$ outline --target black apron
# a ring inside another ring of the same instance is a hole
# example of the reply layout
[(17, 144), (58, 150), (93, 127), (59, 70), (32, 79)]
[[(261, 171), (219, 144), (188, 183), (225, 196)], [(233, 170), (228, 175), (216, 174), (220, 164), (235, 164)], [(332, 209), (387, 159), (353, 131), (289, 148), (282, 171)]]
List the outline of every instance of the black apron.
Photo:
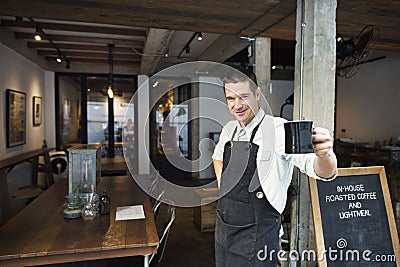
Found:
[[(220, 196), (218, 203), (215, 236), (215, 245), (216, 267), (225, 267), (270, 266), (277, 266), (278, 263), (277, 256), (279, 249), (279, 232), (281, 223), (280, 215), (272, 206), (266, 198), (260, 185), (257, 169), (256, 160), (259, 147), (253, 141), (255, 135), (261, 123), (254, 128), (249, 142), (245, 141), (233, 141), (237, 128), (235, 130), (232, 136), (231, 141), (226, 143), (224, 147), (223, 166), (220, 188)], [(276, 250), (272, 257), (269, 256), (272, 250)]]

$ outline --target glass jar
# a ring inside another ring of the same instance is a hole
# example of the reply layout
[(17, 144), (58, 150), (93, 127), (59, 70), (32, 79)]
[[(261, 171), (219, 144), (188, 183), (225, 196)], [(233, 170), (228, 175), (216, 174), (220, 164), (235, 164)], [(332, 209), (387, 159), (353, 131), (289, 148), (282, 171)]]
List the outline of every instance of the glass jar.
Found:
[(68, 201), (65, 205), (63, 210), (63, 214), (64, 218), (69, 219), (77, 218), (81, 217), (81, 211), (83, 207), (83, 203), (79, 195), (75, 194), (72, 194), (68, 196), (67, 195)]
[(95, 205), (97, 201), (93, 201), (95, 202), (87, 202), (85, 203), (83, 208), (81, 212), (82, 218), (85, 220), (92, 220), (95, 218), (96, 218), (98, 212), (97, 211), (96, 205)]

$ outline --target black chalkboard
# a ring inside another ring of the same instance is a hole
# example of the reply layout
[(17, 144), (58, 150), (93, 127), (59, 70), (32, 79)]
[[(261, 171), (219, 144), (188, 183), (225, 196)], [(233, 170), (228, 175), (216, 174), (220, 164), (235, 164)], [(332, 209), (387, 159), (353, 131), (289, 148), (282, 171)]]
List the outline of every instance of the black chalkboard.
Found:
[(317, 180), (310, 178), (311, 198), (319, 264), (321, 266), (400, 266), (400, 262), (395, 259), (400, 259), (399, 250), (399, 241), (385, 175), (384, 167), (366, 167), (364, 168), (353, 168), (339, 169), (339, 174), (337, 178), (329, 182)]

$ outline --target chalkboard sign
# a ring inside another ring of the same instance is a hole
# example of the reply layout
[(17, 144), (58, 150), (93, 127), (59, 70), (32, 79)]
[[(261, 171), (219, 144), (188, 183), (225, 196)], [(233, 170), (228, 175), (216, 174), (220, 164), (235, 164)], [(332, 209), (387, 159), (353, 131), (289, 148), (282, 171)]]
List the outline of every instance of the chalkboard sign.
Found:
[(363, 167), (361, 168), (347, 168), (339, 169), (338, 177), (332, 181), (327, 182), (309, 178), (310, 190), (319, 266), (400, 266), (400, 246), (387, 183), (384, 167)]

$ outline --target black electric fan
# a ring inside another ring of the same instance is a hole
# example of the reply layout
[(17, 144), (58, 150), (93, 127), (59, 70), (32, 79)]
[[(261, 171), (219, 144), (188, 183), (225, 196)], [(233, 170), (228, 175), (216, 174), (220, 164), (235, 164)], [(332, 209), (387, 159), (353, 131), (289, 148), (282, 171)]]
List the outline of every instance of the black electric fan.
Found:
[(336, 67), (336, 72), (338, 76), (346, 78), (350, 78), (356, 74), (363, 64), (378, 60), (384, 58), (384, 57), (368, 60), (373, 50), (368, 46), (379, 37), (379, 28), (372, 25), (367, 25), (360, 32), (357, 37), (348, 39), (345, 40), (340, 34), (337, 35), (336, 50), (336, 58), (337, 62)]

